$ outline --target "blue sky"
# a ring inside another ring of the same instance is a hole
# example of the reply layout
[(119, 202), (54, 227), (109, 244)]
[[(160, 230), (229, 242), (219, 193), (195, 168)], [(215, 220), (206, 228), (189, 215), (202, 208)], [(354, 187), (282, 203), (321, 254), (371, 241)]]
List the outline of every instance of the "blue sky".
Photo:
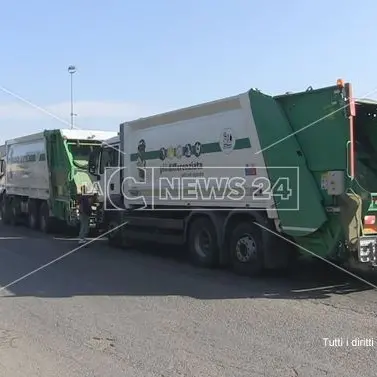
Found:
[(220, 0), (185, 1), (175, 0), (145, 1), (111, 0), (107, 2), (88, 0), (56, 2), (38, 0), (29, 1), (4, 2), (1, 11), (0, 33), (1, 39), (0, 141), (47, 128), (60, 128), (66, 125), (10, 95), (6, 90), (50, 111), (69, 122), (70, 83), (67, 68), (70, 64), (76, 65), (78, 70), (74, 77), (77, 127), (115, 130), (122, 121), (237, 94), (254, 86), (269, 94), (304, 90), (311, 84), (314, 88), (334, 84), (339, 76), (353, 83), (356, 96), (377, 97), (376, 59), (377, 55), (375, 46), (377, 33), (375, 17), (377, 2), (370, 0), (361, 2), (320, 0), (315, 2), (292, 1)]

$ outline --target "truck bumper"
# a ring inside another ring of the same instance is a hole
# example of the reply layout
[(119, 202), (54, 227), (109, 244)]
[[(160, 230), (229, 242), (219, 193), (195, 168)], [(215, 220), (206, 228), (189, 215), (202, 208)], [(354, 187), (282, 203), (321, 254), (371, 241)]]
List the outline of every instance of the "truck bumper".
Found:
[[(72, 209), (70, 213), (68, 221), (71, 226), (78, 227), (80, 226), (80, 217), (79, 213), (76, 209)], [(92, 215), (89, 218), (89, 225), (91, 229), (97, 228), (99, 223), (101, 219), (96, 211), (93, 211)]]
[(358, 245), (358, 258), (359, 262), (364, 263), (368, 263), (374, 266), (377, 266), (377, 234), (373, 235), (369, 235), (360, 237)]

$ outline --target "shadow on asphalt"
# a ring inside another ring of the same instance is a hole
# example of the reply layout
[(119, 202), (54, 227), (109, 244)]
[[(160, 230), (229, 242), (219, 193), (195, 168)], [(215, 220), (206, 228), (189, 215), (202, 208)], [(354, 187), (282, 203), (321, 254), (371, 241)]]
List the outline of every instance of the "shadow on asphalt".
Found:
[[(95, 242), (46, 267), (6, 289), (13, 296), (59, 297), (86, 296), (184, 296), (196, 299), (222, 299), (257, 298), (303, 300), (308, 299), (325, 299), (335, 295), (346, 295), (351, 293), (372, 290), (373, 288), (351, 276), (319, 260), (300, 263), (293, 271), (282, 273), (273, 273), (257, 278), (240, 277), (227, 270), (210, 270), (191, 266), (182, 252), (177, 248), (155, 247), (157, 246), (142, 247), (138, 251), (110, 248), (106, 242)], [(26, 234), (26, 239), (12, 238), (16, 230), (8, 230), (1, 227), (0, 235), (9, 234), (9, 239), (0, 239), (0, 283), (2, 287), (59, 257), (78, 246), (77, 241), (57, 235), (55, 239), (24, 229), (17, 229), (17, 236), (21, 232)], [(363, 278), (377, 285), (377, 276), (363, 276)], [(7, 294), (3, 289), (0, 295)]]

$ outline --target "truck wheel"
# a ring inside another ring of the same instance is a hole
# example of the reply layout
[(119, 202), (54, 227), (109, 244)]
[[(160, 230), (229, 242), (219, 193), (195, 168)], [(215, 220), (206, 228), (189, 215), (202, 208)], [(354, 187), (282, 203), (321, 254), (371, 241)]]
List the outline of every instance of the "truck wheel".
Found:
[(193, 262), (194, 263), (200, 266), (207, 267), (213, 267), (217, 263), (218, 259), (219, 251), (218, 247), (216, 230), (211, 220), (205, 217), (194, 219), (189, 229), (188, 241), (188, 245), (190, 256)]
[(232, 232), (230, 242), (230, 256), (233, 270), (239, 275), (256, 276), (262, 272), (264, 266), (263, 259), (263, 251), (260, 231), (254, 224), (245, 222), (236, 226)]
[(1, 202), (0, 208), (1, 214), (1, 219), (3, 224), (7, 225), (10, 223), (8, 207), (6, 204), (6, 199), (3, 199)]
[(35, 202), (31, 202), (30, 205), (28, 216), (28, 227), (34, 230), (38, 229), (38, 219), (37, 206)]
[(52, 230), (52, 220), (49, 215), (49, 210), (48, 205), (44, 203), (41, 207), (40, 212), (40, 221), (39, 219), (40, 227), (41, 231), (45, 233), (50, 233)]
[(16, 200), (12, 200), (9, 205), (9, 221), (10, 225), (14, 226), (18, 225), (18, 215), (17, 204)]

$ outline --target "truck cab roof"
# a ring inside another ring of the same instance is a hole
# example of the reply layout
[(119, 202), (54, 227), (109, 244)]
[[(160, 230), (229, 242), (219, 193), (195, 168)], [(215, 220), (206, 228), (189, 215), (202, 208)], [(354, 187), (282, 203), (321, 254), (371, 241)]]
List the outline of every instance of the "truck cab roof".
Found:
[(103, 141), (103, 145), (106, 146), (110, 146), (111, 144), (111, 146), (120, 144), (120, 139), (119, 135), (112, 137)]

